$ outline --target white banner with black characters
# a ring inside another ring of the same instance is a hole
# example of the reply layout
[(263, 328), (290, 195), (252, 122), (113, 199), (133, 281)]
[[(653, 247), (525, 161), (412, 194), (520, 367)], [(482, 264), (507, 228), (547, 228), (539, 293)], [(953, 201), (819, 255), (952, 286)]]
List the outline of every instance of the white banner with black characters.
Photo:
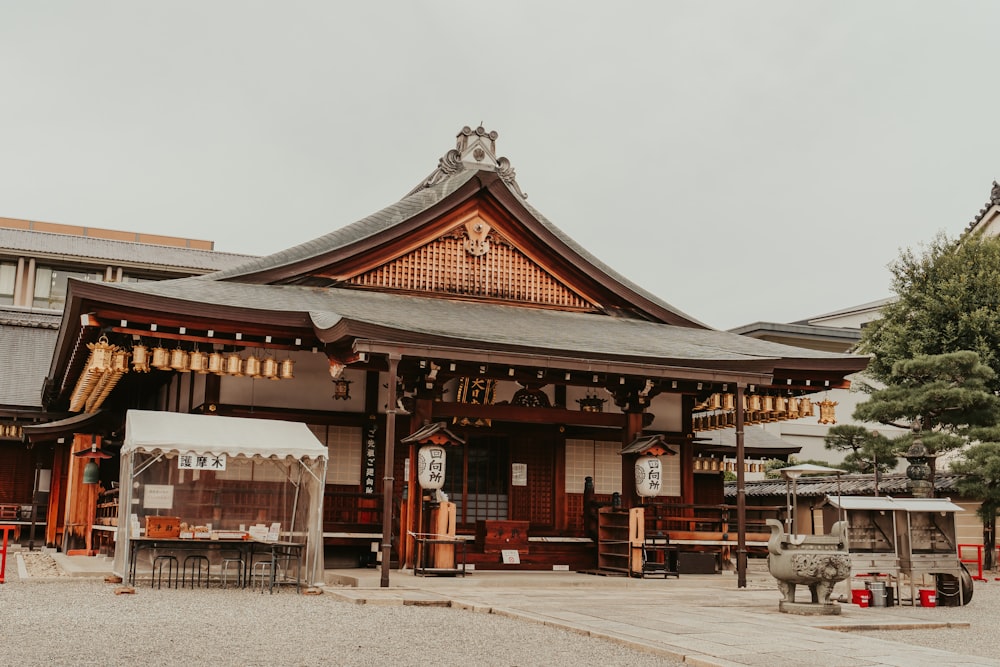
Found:
[(192, 452), (180, 454), (178, 457), (178, 469), (187, 470), (211, 470), (222, 471), (226, 470), (226, 455), (222, 454), (199, 454)]

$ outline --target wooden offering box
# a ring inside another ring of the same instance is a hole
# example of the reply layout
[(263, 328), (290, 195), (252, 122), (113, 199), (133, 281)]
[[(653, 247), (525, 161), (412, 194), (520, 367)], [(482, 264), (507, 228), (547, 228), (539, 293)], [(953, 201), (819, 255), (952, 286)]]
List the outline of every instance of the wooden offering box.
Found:
[(156, 516), (146, 516), (146, 525), (145, 536), (149, 538), (178, 538), (180, 535), (180, 517)]
[(528, 554), (528, 537), (529, 521), (479, 520), (476, 527), (476, 545), (484, 553), (499, 553), (504, 550), (516, 550), (522, 554)]

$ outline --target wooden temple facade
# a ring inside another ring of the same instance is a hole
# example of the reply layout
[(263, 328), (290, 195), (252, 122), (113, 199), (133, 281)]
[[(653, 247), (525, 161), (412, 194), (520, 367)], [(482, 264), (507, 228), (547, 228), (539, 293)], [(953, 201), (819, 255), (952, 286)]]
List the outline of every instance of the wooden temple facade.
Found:
[[(75, 450), (91, 447), (92, 435), (113, 455), (125, 409), (138, 408), (306, 422), (330, 450), (323, 518), (329, 558), (367, 558), (413, 567), (418, 549), (414, 536), (427, 534), (434, 497), (418, 487), (418, 433), (432, 424), (452, 436), (441, 492), (455, 505), (455, 533), (469, 537), (466, 559), (481, 569), (501, 566), (494, 529), (518, 545), (520, 567), (587, 569), (597, 566), (592, 520), (600, 504), (656, 505), (668, 528), (692, 527), (698, 505), (723, 503), (721, 471), (701, 470), (698, 429), (809, 415), (814, 392), (849, 384), (844, 377), (865, 367), (862, 357), (790, 347), (713, 330), (616, 274), (530, 206), (507, 159), (496, 155), (496, 132), (465, 128), (434, 171), (398, 203), (310, 242), (212, 274), (152, 283), (113, 284), (72, 281), (44, 396), (49, 406), (79, 414), (65, 427)], [(619, 452), (639, 438), (654, 435), (665, 444), (663, 494), (643, 501), (636, 495), (635, 456)], [(89, 502), (88, 513), (113, 504), (114, 459), (100, 461), (103, 495), (76, 491)], [(255, 503), (246, 480), (232, 480), (244, 492), (219, 503)], [(52, 534), (85, 522), (75, 509)], [(67, 444), (63, 463), (75, 470), (86, 457), (70, 457)]]

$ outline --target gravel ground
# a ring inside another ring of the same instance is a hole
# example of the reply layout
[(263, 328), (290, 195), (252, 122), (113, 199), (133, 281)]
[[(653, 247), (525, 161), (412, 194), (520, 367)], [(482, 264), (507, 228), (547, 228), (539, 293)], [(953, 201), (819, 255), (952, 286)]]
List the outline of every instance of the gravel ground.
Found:
[[(939, 628), (928, 630), (891, 630), (858, 632), (865, 636), (951, 651), (957, 653), (992, 658), (1000, 657), (1000, 633), (997, 628), (997, 620), (1000, 616), (1000, 581), (993, 580), (997, 573), (987, 573), (988, 582), (975, 582), (973, 599), (965, 607), (951, 607), (947, 609), (947, 621), (955, 623), (970, 623), (969, 627), (953, 628)], [(924, 621), (933, 620), (941, 611), (934, 608), (928, 608), (903, 606), (894, 608), (894, 613), (906, 615)]]
[(338, 601), (327, 595), (308, 596), (283, 593), (268, 595), (235, 589), (163, 590), (139, 589), (136, 595), (115, 595), (116, 586), (99, 580), (65, 577), (49, 557), (38, 554), (23, 554), (30, 577), (49, 577), (48, 581), (19, 581), (15, 557), (8, 557), (7, 583), (0, 587), (0, 644), (3, 664), (30, 666), (159, 664), (164, 665), (371, 665), (475, 664), (479, 666), (538, 665), (626, 665), (630, 667), (682, 664), (606, 641), (496, 615), (436, 607), (355, 605)]

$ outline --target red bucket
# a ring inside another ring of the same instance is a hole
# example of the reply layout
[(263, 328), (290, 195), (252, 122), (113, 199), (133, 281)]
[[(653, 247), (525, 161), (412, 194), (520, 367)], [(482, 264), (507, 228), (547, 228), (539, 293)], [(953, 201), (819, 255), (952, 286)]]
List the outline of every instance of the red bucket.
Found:
[(920, 606), (927, 607), (936, 607), (936, 590), (932, 589), (920, 589), (919, 592), (920, 602)]
[(866, 589), (852, 589), (852, 603), (864, 608), (869, 607), (870, 601), (870, 592)]

